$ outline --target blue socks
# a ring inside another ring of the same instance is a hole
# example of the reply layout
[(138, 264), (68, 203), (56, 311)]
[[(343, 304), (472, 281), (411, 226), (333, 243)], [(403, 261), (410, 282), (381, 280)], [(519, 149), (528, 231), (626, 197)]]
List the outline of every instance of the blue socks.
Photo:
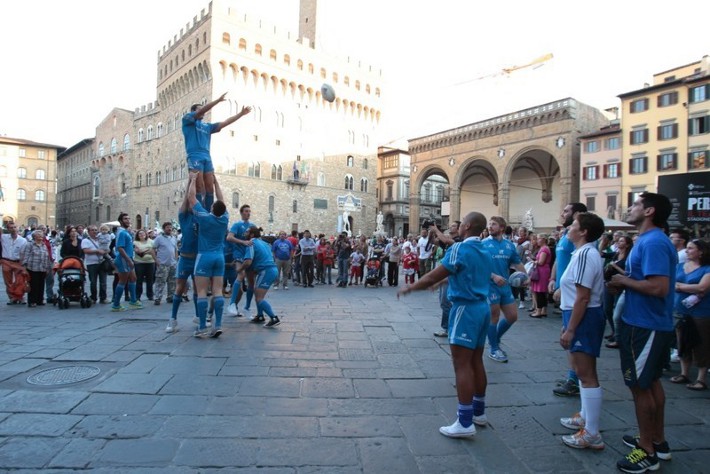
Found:
[(124, 293), (125, 289), (125, 285), (120, 283), (118, 283), (114, 292), (113, 297), (113, 307), (117, 307), (121, 306), (121, 299)]
[(204, 205), (205, 209), (209, 212), (211, 212), (211, 208), (214, 202), (214, 194), (212, 193), (206, 193), (205, 196), (205, 201)]
[(473, 410), (473, 405), (464, 405), (459, 402), (458, 407), (458, 419), (460, 424), (465, 428), (467, 428), (471, 426), (473, 422), (474, 411)]
[(576, 373), (573, 369), (569, 369), (568, 372), (568, 379), (571, 380), (577, 384), (579, 384), (578, 378)]
[(225, 301), (223, 296), (213, 297), (213, 302), (215, 319), (213, 327), (217, 328), (221, 328), (222, 316), (223, 315), (224, 303)]
[(493, 352), (499, 349), (499, 344), (497, 326), (492, 324), (490, 324), (488, 328), (487, 334), (490, 347), (490, 351)]
[(245, 309), (249, 310), (251, 306), (251, 304), (253, 297), (254, 292), (252, 288), (248, 288), (246, 291), (246, 302)]
[(171, 318), (176, 320), (179, 307), (182, 301), (182, 295), (173, 294)]
[(509, 323), (505, 317), (501, 317), (497, 325), (497, 338), (499, 343), (502, 338), (502, 337), (508, 330), (513, 325)]
[(128, 286), (129, 293), (130, 297), (130, 301), (133, 305), (137, 302), (136, 285), (137, 287), (136, 282), (129, 282), (127, 286)]
[(204, 297), (205, 298), (196, 298), (197, 304), (196, 302), (197, 310), (197, 315), (199, 318), (199, 329), (203, 329), (206, 328), (206, 323), (208, 302), (208, 298)]
[(485, 395), (474, 395), (472, 407), (474, 416), (482, 416), (485, 412)]
[(266, 313), (270, 318), (274, 318), (275, 316), (271, 306), (270, 305), (266, 300), (262, 300), (262, 301), (257, 303), (257, 308), (259, 313)]

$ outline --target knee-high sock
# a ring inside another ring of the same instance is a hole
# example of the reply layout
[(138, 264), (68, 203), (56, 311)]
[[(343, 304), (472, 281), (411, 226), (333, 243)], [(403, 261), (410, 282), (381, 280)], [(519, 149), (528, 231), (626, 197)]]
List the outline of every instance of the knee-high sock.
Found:
[(501, 316), (498, 322), (497, 327), (497, 338), (499, 342), (502, 338), (502, 337), (508, 330), (512, 325), (513, 324), (509, 323), (505, 317)]
[(249, 310), (251, 306), (251, 304), (253, 297), (254, 292), (252, 288), (250, 286), (246, 291), (246, 302), (245, 309)]
[(222, 317), (223, 315), (224, 303), (225, 301), (223, 296), (213, 297), (214, 313), (215, 319), (213, 327), (221, 328)]
[(113, 307), (117, 307), (121, 305), (121, 300), (123, 296), (125, 289), (125, 285), (119, 282), (116, 287), (113, 294)]
[(459, 402), (458, 407), (458, 418), (459, 422), (463, 427), (467, 428), (471, 426), (473, 422), (473, 405), (464, 405)]
[(197, 298), (197, 314), (199, 318), (199, 328), (203, 330), (206, 326), (207, 309), (208, 303), (208, 298), (204, 297), (205, 298), (199, 297), (201, 298)]
[(172, 308), (171, 317), (172, 319), (176, 319), (180, 304), (181, 304), (182, 300), (182, 295), (174, 294), (173, 297)]
[(499, 342), (498, 337), (497, 326), (493, 324), (490, 324), (487, 332), (491, 353), (499, 349)]
[(128, 285), (127, 284), (130, 296), (130, 302), (132, 303), (136, 303), (137, 299), (136, 294), (136, 282), (129, 282)]
[(205, 196), (205, 204), (204, 206), (207, 211), (211, 211), (212, 204), (214, 203), (214, 194), (212, 193), (206, 193)]
[(601, 412), (603, 392), (601, 387), (589, 388), (580, 387), (580, 396), (583, 401), (586, 413), (585, 420), (585, 428), (590, 434), (595, 435), (599, 433), (599, 421)]
[(272, 309), (270, 305), (266, 300), (262, 300), (261, 302), (257, 303), (257, 307), (259, 311), (259, 312), (263, 312), (267, 314), (270, 318), (274, 318), (275, 316)]

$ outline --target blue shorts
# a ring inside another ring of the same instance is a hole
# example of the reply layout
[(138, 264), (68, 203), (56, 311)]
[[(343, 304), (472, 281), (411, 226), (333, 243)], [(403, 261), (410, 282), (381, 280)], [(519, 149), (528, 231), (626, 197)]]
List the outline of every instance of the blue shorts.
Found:
[(235, 262), (225, 260), (225, 264), (224, 279), (231, 284), (236, 280), (237, 274), (235, 264)]
[(194, 275), (197, 277), (223, 277), (225, 265), (223, 252), (216, 252), (214, 253), (198, 254), (197, 258), (195, 262)]
[(644, 390), (649, 389), (655, 380), (659, 380), (663, 373), (663, 367), (667, 362), (672, 342), (676, 339), (675, 333), (671, 331), (659, 331), (630, 325), (621, 319), (619, 323), (619, 329), (616, 339), (619, 343), (622, 374), (625, 384), (629, 387), (638, 387)]
[(194, 156), (192, 157), (188, 156), (187, 161), (188, 167), (190, 171), (198, 171), (204, 173), (210, 172), (214, 172), (213, 162), (209, 156)]
[(461, 346), (471, 349), (483, 348), (485, 344), (488, 329), (490, 322), (490, 305), (486, 302), (463, 305), (459, 303), (453, 303), (449, 316), (448, 339), (449, 344)]
[[(581, 352), (597, 358), (600, 356), (600, 349), (602, 344), (605, 326), (606, 322), (603, 307), (587, 308), (581, 321), (575, 331), (574, 339), (572, 339), (569, 352)], [(563, 329), (566, 329), (571, 317), (572, 310), (562, 310)]]
[(128, 266), (124, 259), (119, 255), (114, 261), (115, 266), (118, 273), (129, 273), (131, 270)]
[(502, 306), (513, 303), (515, 301), (510, 285), (499, 286), (495, 284), (491, 284), (489, 291), (489, 303), (492, 305), (498, 305)]
[(276, 280), (278, 276), (278, 271), (277, 267), (269, 267), (269, 268), (259, 271), (256, 276), (255, 283), (255, 288), (265, 289), (269, 289)]
[(195, 259), (182, 256), (180, 256), (178, 262), (177, 268), (176, 279), (181, 280), (186, 280), (194, 274), (195, 263)]

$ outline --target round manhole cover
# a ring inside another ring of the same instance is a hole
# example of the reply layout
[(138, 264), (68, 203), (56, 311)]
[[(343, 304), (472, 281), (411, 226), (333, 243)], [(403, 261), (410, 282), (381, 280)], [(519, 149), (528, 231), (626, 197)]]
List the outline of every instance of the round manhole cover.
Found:
[(49, 386), (69, 384), (84, 381), (94, 377), (100, 373), (100, 369), (93, 366), (69, 366), (43, 370), (28, 377), (27, 382), (34, 385)]

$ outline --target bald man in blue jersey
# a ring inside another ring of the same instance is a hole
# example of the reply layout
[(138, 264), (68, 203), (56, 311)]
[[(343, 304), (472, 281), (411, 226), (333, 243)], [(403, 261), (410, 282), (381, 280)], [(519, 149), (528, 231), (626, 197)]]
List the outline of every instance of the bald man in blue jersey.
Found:
[(485, 396), (487, 385), (487, 379), (482, 357), (490, 318), (490, 307), (488, 300), (490, 282), (494, 267), (489, 253), (484, 249), (479, 236), (486, 226), (486, 216), (477, 212), (471, 212), (463, 218), (459, 228), (459, 236), (464, 238), (463, 242), (454, 243), (447, 251), (440, 265), (412, 285), (400, 290), (397, 294), (398, 298), (412, 291), (422, 290), (448, 279), (448, 290), (447, 295), (452, 304), (449, 320), (448, 336), (455, 373), (458, 402), (458, 418), (451, 426), (444, 426), (439, 429), (440, 433), (448, 437), (470, 437), (476, 434), (475, 424), (484, 426), (488, 424), (485, 412)]
[[(222, 295), (224, 268), (225, 264), (223, 250), (224, 241), (229, 221), (229, 215), (226, 210), (219, 184), (215, 179), (215, 191), (217, 199), (213, 204), (210, 213), (196, 200), (196, 180), (192, 179), (190, 183), (188, 194), (189, 202), (198, 225), (198, 252), (194, 270), (194, 278), (197, 289), (197, 309), (199, 320), (199, 324), (194, 333), (194, 337), (202, 337), (208, 335), (208, 330), (206, 325), (208, 301), (207, 292), (211, 288), (213, 299), (215, 318), (213, 326), (209, 336), (214, 338), (219, 337), (222, 333), (221, 323), (224, 306), (224, 299)], [(190, 175), (196, 175), (192, 171)]]

